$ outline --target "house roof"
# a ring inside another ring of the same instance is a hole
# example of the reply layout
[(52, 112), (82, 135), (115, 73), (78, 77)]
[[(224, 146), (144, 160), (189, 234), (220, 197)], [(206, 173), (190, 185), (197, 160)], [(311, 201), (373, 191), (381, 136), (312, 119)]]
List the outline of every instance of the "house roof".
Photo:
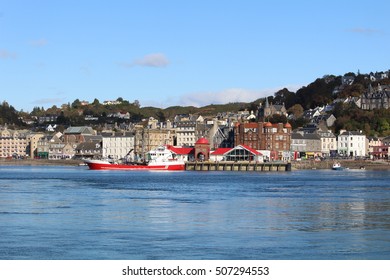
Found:
[(258, 151), (249, 147), (250, 146), (244, 145), (240, 145), (236, 147), (239, 147), (240, 146), (254, 154), (257, 155), (261, 155), (263, 154)]
[(168, 144), (167, 149), (168, 149), (174, 153), (180, 155), (188, 155), (192, 153), (194, 153), (194, 147), (176, 147), (169, 145)]
[(93, 134), (93, 132), (92, 128), (83, 126), (84, 127), (68, 127), (64, 132), (64, 134)]
[(76, 149), (79, 150), (90, 150), (101, 149), (101, 145), (97, 143), (89, 142), (85, 142), (78, 144), (78, 145)]
[(217, 148), (216, 150), (211, 152), (210, 154), (213, 155), (223, 155), (227, 153), (233, 149), (234, 148)]
[(339, 135), (342, 136), (355, 136), (353, 135), (359, 136), (363, 136), (365, 135), (361, 133), (363, 132), (357, 131), (346, 131), (341, 134)]
[(238, 148), (238, 149), (242, 148), (247, 150), (253, 154), (256, 155), (263, 155), (260, 152), (254, 149), (253, 149), (246, 145), (239, 145), (233, 148), (219, 148), (212, 152), (211, 151), (211, 155), (224, 155), (228, 153), (233, 150)]

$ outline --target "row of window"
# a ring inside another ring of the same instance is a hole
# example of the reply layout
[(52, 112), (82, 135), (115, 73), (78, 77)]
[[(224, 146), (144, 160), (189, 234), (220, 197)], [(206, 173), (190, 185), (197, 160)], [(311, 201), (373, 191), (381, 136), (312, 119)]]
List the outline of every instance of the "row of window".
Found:
[[(339, 142), (339, 147), (343, 148), (343, 147), (347, 148), (348, 147), (348, 143), (345, 143)], [(357, 147), (360, 148), (362, 148), (363, 144), (362, 146), (361, 143), (357, 143)], [(355, 146), (353, 144), (355, 143), (350, 143), (350, 146), (351, 148)]]
[[(359, 137), (349, 137), (350, 139), (350, 141), (356, 141), (365, 142), (365, 136), (361, 136)], [(338, 140), (339, 141), (348, 141), (348, 136), (340, 136)]]

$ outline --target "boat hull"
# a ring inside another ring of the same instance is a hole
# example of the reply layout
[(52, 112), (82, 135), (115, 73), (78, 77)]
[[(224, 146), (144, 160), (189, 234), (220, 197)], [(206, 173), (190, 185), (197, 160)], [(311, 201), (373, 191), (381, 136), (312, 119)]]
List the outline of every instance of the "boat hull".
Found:
[(185, 170), (185, 164), (183, 163), (175, 163), (169, 162), (165, 164), (164, 163), (145, 165), (122, 164), (115, 164), (103, 162), (102, 161), (86, 160), (85, 162), (91, 170), (119, 170), (140, 171), (145, 170), (176, 171), (180, 171)]
[(336, 170), (336, 171), (345, 169), (342, 167), (332, 167), (332, 170)]

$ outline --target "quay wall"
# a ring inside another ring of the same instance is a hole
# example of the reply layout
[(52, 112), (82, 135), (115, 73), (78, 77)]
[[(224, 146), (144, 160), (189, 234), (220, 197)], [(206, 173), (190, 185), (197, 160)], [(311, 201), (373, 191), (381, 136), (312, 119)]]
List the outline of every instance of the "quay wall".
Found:
[[(379, 170), (390, 170), (390, 161), (382, 161), (378, 160), (374, 161), (368, 160), (337, 160), (343, 167), (351, 169), (356, 169)], [(310, 160), (303, 161), (296, 161), (292, 162), (292, 170), (309, 169), (331, 169), (335, 161), (333, 160), (318, 161)]]
[[(269, 162), (265, 163), (245, 162), (190, 162), (186, 163), (186, 170), (191, 171), (283, 171), (319, 169), (331, 169), (335, 161), (331, 160), (320, 161), (308, 160), (303, 161), (294, 161), (290, 163), (284, 162)], [(359, 160), (340, 160), (341, 165), (346, 168), (353, 169), (380, 170), (390, 170), (390, 161), (381, 161)]]
[(241, 162), (187, 162), (184, 170), (191, 171), (291, 171), (291, 163), (275, 163), (277, 162), (271, 163)]

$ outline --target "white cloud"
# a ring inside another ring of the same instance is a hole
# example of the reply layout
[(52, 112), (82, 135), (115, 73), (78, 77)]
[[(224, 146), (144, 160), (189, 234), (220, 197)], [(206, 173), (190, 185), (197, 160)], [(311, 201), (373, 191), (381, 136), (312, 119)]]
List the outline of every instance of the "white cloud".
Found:
[(153, 54), (149, 54), (140, 59), (139, 59), (134, 62), (135, 64), (140, 66), (155, 67), (166, 67), (169, 63), (169, 62), (165, 55), (161, 53), (155, 53)]
[(144, 57), (136, 59), (132, 62), (130, 63), (124, 62), (120, 63), (120, 65), (127, 68), (136, 66), (149, 67), (160, 68), (168, 66), (170, 62), (169, 61), (165, 55), (161, 53), (154, 53), (146, 55)]

